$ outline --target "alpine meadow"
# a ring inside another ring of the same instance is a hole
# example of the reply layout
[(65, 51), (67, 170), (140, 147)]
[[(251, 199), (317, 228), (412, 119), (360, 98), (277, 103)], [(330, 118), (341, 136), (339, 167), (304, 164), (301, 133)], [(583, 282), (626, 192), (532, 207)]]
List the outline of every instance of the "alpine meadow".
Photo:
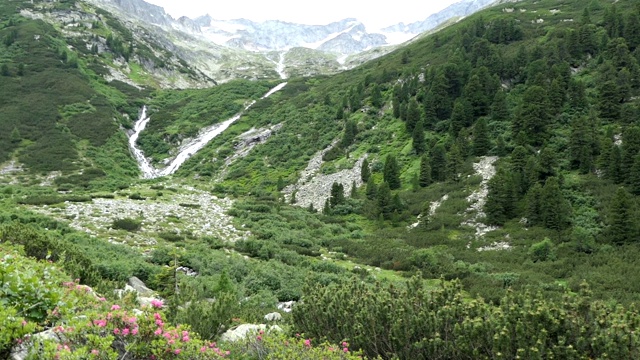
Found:
[[(209, 17), (174, 19), (157, 6), (138, 0), (1, 0), (0, 9), (0, 359), (245, 359), (640, 359), (640, 72), (640, 2), (631, 0), (463, 0), (442, 11), (434, 24), (403, 44), (386, 43), (383, 33), (369, 33), (352, 18), (323, 27), (277, 22), (230, 21), (237, 33), (213, 29), (220, 22)], [(225, 36), (225, 44), (210, 42)]]

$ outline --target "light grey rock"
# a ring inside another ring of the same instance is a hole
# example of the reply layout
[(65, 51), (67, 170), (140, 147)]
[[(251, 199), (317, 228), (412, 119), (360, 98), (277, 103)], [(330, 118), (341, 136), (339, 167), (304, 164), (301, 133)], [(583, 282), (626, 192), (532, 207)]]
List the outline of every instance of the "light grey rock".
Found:
[(14, 347), (11, 351), (9, 358), (11, 360), (22, 360), (26, 359), (30, 352), (36, 352), (43, 347), (43, 343), (49, 340), (58, 342), (62, 342), (67, 341), (62, 334), (56, 333), (52, 328), (43, 332), (35, 334), (31, 337), (30, 341)]
[(276, 325), (268, 327), (264, 324), (242, 324), (223, 333), (220, 338), (222, 341), (233, 342), (241, 340), (245, 338), (252, 333), (256, 333), (261, 330), (269, 332), (282, 332), (282, 328)]
[(271, 322), (275, 321), (279, 321), (282, 320), (282, 316), (280, 313), (276, 312), (272, 312), (264, 316), (264, 319), (267, 321), (271, 321)]
[(154, 293), (154, 291), (148, 288), (141, 280), (136, 277), (131, 277), (128, 282), (128, 286), (129, 284), (138, 294), (142, 296), (146, 296), (150, 295)]

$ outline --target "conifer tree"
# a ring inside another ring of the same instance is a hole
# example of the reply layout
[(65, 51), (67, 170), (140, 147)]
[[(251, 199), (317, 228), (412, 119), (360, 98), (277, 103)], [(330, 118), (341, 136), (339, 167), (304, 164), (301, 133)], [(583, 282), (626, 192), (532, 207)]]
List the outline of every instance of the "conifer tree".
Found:
[(624, 179), (623, 176), (621, 163), (622, 159), (620, 147), (614, 144), (611, 149), (610, 158), (608, 166), (606, 173), (606, 177), (611, 180), (615, 183), (618, 184), (622, 183)]
[(332, 184), (331, 191), (329, 200), (329, 204), (331, 208), (332, 208), (343, 203), (344, 203), (345, 199), (344, 194), (344, 186), (340, 183), (335, 182)]
[(378, 213), (382, 215), (384, 219), (389, 219), (389, 218), (393, 211), (393, 206), (390, 185), (386, 182), (382, 182), (377, 192), (376, 198), (376, 202), (378, 210)]
[(361, 180), (365, 183), (367, 183), (371, 175), (369, 165), (368, 159), (365, 158), (362, 163), (361, 168)]
[(542, 187), (539, 183), (535, 183), (529, 190), (526, 195), (525, 199), (526, 199), (525, 203), (526, 207), (525, 212), (525, 216), (527, 219), (527, 224), (534, 226), (542, 224), (542, 218), (541, 214), (543, 205), (541, 200), (542, 194)]
[(16, 143), (18, 143), (22, 141), (22, 137), (17, 127), (14, 127), (10, 135), (11, 142), (15, 144)]
[(536, 146), (541, 145), (548, 136), (547, 129), (551, 119), (549, 109), (549, 105), (547, 95), (545, 89), (536, 85), (527, 88), (523, 94), (522, 103), (518, 110), (518, 114), (515, 121), (513, 121), (513, 131), (514, 135), (521, 135), (518, 133), (522, 132), (523, 137), (520, 138), (525, 140), (527, 144)]
[(395, 157), (393, 154), (389, 154), (386, 158), (383, 173), (384, 182), (388, 184), (389, 188), (393, 190), (398, 189), (401, 187), (400, 175), (400, 171), (399, 166)]
[(366, 188), (365, 192), (367, 199), (372, 200), (376, 199), (377, 193), (377, 186), (374, 181), (373, 176), (369, 177), (366, 184)]
[(411, 99), (408, 105), (406, 117), (406, 130), (408, 134), (412, 134), (416, 126), (421, 118), (421, 113), (419, 105), (415, 99)]
[(487, 218), (487, 222), (494, 225), (503, 225), (515, 215), (515, 189), (512, 175), (508, 173), (503, 167), (497, 169), (496, 175), (488, 182), (488, 194), (486, 203), (484, 208)]
[(460, 148), (456, 142), (451, 148), (447, 156), (448, 162), (447, 174), (449, 179), (456, 181), (460, 179), (462, 168), (464, 161), (463, 157), (461, 153)]
[(608, 221), (607, 237), (612, 244), (621, 245), (629, 243), (635, 240), (637, 233), (637, 228), (635, 222), (635, 210), (630, 195), (624, 188), (620, 187), (616, 192), (610, 208), (610, 215)]
[(471, 125), (473, 122), (474, 115), (473, 112), (473, 108), (470, 102), (463, 98), (458, 98), (455, 102), (451, 116), (450, 125), (450, 133), (455, 136), (464, 128)]
[(414, 151), (418, 154), (423, 154), (426, 149), (426, 143), (424, 133), (424, 122), (421, 118), (414, 128), (412, 136), (413, 140), (412, 144)]
[(431, 161), (430, 165), (431, 169), (431, 177), (434, 181), (438, 182), (445, 181), (447, 174), (448, 160), (446, 155), (446, 151), (443, 144), (439, 143), (440, 144), (435, 145), (431, 152)]
[(358, 187), (357, 189), (356, 181), (354, 180), (351, 185), (350, 198), (355, 198), (357, 197), (357, 193)]
[(372, 106), (376, 108), (380, 108), (382, 104), (382, 96), (379, 85), (376, 83), (374, 83), (371, 92), (371, 102)]
[(549, 177), (545, 183), (540, 196), (541, 208), (541, 219), (544, 226), (557, 231), (563, 230), (570, 226), (571, 214), (571, 207), (568, 201), (564, 197), (556, 177)]
[(632, 167), (628, 178), (628, 182), (630, 186), (630, 191), (635, 195), (640, 195), (640, 154), (634, 158), (634, 162)]
[(354, 141), (357, 134), (357, 125), (354, 120), (349, 120), (345, 123), (345, 127), (343, 135), (341, 142), (341, 147), (345, 148), (351, 145)]
[(474, 155), (479, 156), (484, 156), (488, 153), (491, 148), (491, 142), (489, 136), (487, 125), (486, 118), (482, 117), (476, 123), (474, 127), (473, 146), (473, 151)]
[(421, 158), (420, 167), (419, 179), (419, 183), (420, 187), (425, 187), (429, 186), (432, 182), (431, 175), (431, 171), (430, 162), (427, 156), (424, 154)]

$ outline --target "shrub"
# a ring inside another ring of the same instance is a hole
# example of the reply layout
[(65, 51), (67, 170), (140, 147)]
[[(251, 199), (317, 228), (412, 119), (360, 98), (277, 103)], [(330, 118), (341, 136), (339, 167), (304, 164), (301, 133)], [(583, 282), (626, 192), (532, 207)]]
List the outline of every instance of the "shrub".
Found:
[(125, 230), (131, 232), (137, 231), (141, 229), (141, 221), (135, 219), (129, 218), (122, 218), (120, 219), (115, 219), (112, 224), (110, 228)]

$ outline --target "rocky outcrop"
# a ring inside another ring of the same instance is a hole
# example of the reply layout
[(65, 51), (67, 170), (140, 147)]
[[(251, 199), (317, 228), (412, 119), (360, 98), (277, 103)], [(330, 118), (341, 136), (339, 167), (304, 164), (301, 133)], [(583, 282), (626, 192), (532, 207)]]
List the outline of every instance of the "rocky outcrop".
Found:
[(347, 197), (350, 193), (354, 182), (357, 187), (362, 186), (361, 171), (362, 163), (367, 158), (367, 154), (363, 156), (356, 161), (352, 168), (341, 170), (332, 174), (317, 174), (323, 163), (322, 156), (338, 143), (334, 142), (331, 146), (326, 149), (321, 151), (312, 157), (306, 169), (302, 171), (299, 179), (297, 183), (288, 186), (283, 189), (283, 193), (287, 201), (291, 201), (292, 195), (295, 192), (296, 201), (294, 205), (305, 207), (312, 205), (316, 209), (322, 209), (326, 201), (330, 196), (331, 188), (334, 182), (342, 185)]
[(484, 207), (486, 203), (488, 192), (488, 181), (495, 175), (496, 171), (494, 164), (498, 159), (498, 157), (482, 157), (478, 162), (473, 164), (474, 169), (478, 175), (482, 176), (482, 180), (479, 188), (466, 198), (470, 204), (465, 213), (472, 215), (469, 219), (463, 222), (461, 225), (469, 226), (475, 229), (475, 237), (480, 238), (489, 232), (497, 229), (497, 227), (488, 225), (482, 222), (482, 219), (486, 217), (484, 211)]
[(233, 342), (241, 340), (245, 338), (249, 335), (253, 333), (255, 334), (262, 330), (268, 332), (282, 332), (282, 328), (277, 325), (268, 326), (264, 324), (243, 324), (227, 331), (221, 335), (220, 340), (223, 341)]
[(267, 321), (272, 321), (270, 322), (278, 321), (282, 320), (282, 316), (281, 314), (277, 312), (273, 312), (265, 315), (264, 318)]

